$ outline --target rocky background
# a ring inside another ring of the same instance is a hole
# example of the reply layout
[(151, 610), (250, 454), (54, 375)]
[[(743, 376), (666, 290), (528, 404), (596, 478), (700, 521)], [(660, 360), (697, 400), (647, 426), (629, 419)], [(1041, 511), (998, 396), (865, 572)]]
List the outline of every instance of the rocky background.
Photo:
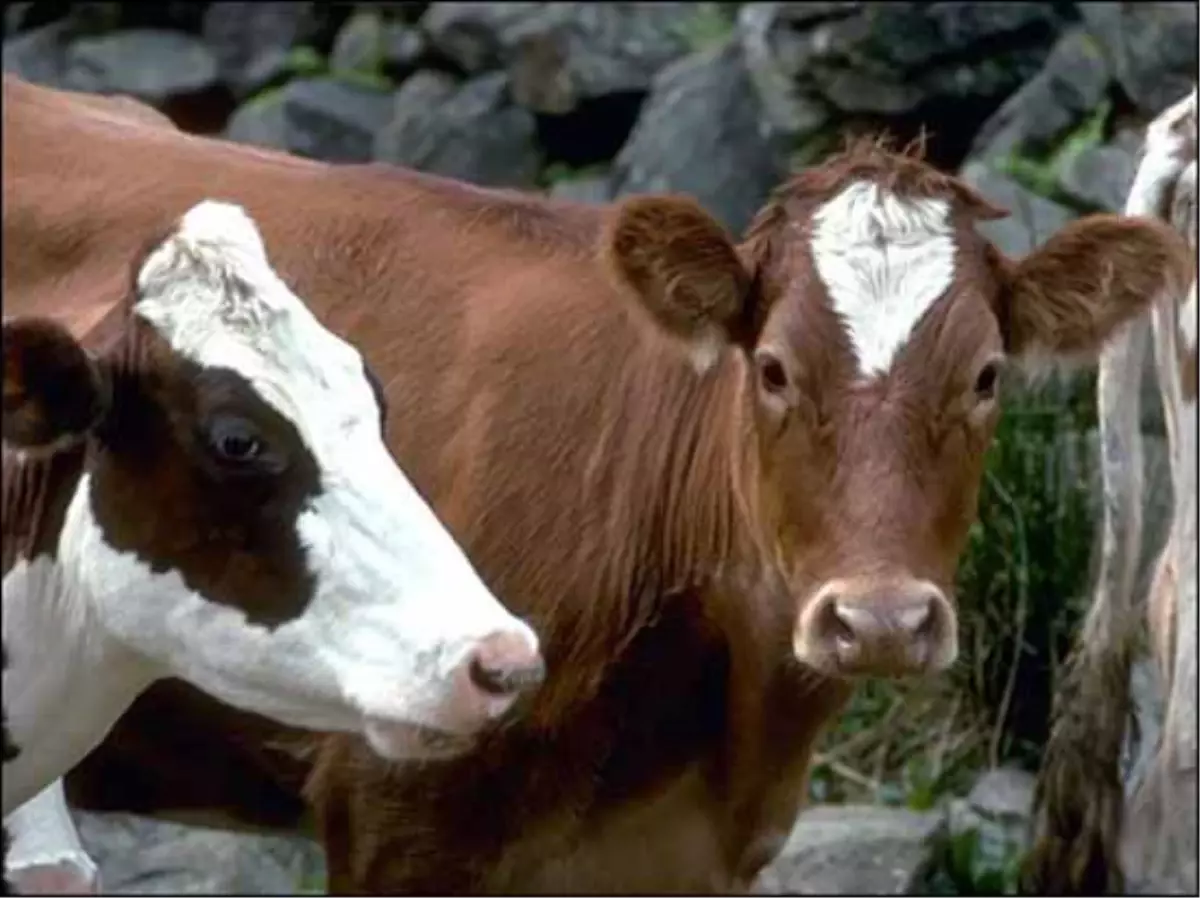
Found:
[[(183, 128), (332, 161), (393, 163), (487, 185), (516, 187), (599, 202), (634, 191), (690, 192), (736, 232), (791, 169), (818, 161), (847, 134), (887, 129), (903, 142), (925, 134), (929, 159), (962, 175), (1013, 215), (982, 226), (1011, 255), (1020, 256), (1070, 219), (1091, 211), (1118, 211), (1133, 176), (1142, 126), (1190, 88), (1197, 74), (1197, 7), (1194, 3), (951, 2), (661, 3), (63, 3), (9, 3), (4, 10), (3, 67), (36, 82), (87, 91), (129, 93), (162, 109)], [(1095, 500), (1093, 383), (1085, 377), (1021, 396), (1006, 412), (961, 581), (966, 655), (950, 687), (866, 690), (822, 748), (813, 777), (814, 809), (802, 817), (781, 859), (760, 880), (764, 892), (996, 894), (1010, 892), (1055, 673), (1085, 604)], [(81, 814), (82, 830), (112, 892), (275, 893), (322, 889), (321, 859), (313, 845), (292, 839), (226, 835), (124, 817)], [(1162, 424), (1155, 393), (1144, 399), (1151, 468), (1161, 470)], [(1137, 677), (1143, 731), (1152, 738), (1157, 711), (1148, 667)], [(1170, 485), (1150, 477), (1148, 524), (1162, 527)]]

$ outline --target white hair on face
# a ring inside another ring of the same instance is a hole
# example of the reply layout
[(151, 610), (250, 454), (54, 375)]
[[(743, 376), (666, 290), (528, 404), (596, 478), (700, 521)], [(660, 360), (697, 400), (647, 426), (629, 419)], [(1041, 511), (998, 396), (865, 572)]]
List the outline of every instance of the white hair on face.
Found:
[(815, 265), (833, 306), (845, 325), (863, 376), (884, 374), (922, 316), (949, 287), (955, 274), (955, 245), (947, 200), (936, 198), (902, 198), (870, 181), (852, 183), (815, 213), (811, 248)]
[(271, 266), (259, 228), (241, 207), (231, 203), (207, 200), (187, 211), (170, 237), (148, 254), (137, 275), (138, 299), (134, 311), (153, 326), (178, 353), (202, 366), (219, 365), (239, 371), (277, 410), (306, 430), (295, 396), (309, 394), (311, 388), (339, 394), (337, 417), (355, 420), (375, 419), (379, 413), (363, 375), (361, 355), (352, 346), (325, 328)]

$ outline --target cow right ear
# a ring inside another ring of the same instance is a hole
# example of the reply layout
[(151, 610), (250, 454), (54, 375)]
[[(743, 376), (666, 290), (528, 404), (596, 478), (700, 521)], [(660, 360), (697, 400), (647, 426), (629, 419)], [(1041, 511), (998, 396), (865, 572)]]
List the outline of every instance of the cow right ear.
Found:
[(107, 412), (109, 401), (105, 380), (96, 363), (63, 326), (51, 320), (39, 318), (18, 318), (4, 321), (3, 328), (4, 385), (3, 390), (3, 438), (6, 443), (27, 450), (52, 449), (82, 438)]
[(623, 200), (614, 211), (603, 235), (601, 249), (604, 263), (617, 282), (625, 286), (661, 329), (685, 342), (699, 369), (708, 368), (727, 344), (746, 342), (748, 305), (752, 300), (752, 277), (725, 229), (696, 202), (685, 196), (649, 195)]

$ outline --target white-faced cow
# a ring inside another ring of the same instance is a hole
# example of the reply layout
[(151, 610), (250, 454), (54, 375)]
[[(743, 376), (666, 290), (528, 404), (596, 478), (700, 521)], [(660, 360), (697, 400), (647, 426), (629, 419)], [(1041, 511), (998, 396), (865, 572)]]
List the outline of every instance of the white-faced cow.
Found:
[[(1025, 874), (1031, 894), (1121, 894), (1125, 889), (1126, 863), (1146, 888), (1179, 887), (1194, 894), (1197, 884), (1197, 640), (1197, 288), (1194, 276), (1187, 289), (1162, 292), (1151, 308), (1116, 337), (1101, 356), (1098, 397), (1104, 493), (1100, 574), (1093, 603), (1056, 703), (1054, 727), (1039, 777), (1036, 841)], [(1143, 156), (1127, 201), (1126, 214), (1162, 219), (1187, 238), (1194, 255), (1197, 245), (1197, 92), (1160, 114), (1147, 130)], [(1166, 543), (1160, 550), (1145, 602), (1136, 595), (1135, 570), (1142, 547), (1142, 446), (1139, 385), (1147, 344), (1152, 343), (1166, 426), (1174, 506)], [(1121, 753), (1127, 731), (1130, 668), (1148, 624), (1151, 649), (1164, 688), (1165, 724), (1153, 760), (1127, 803), (1122, 782)]]
[(3, 687), (6, 724), (21, 752), (3, 765), (5, 815), (69, 769), (94, 746), (142, 689), (161, 677), (180, 676), (223, 701), (294, 726), (364, 733), (374, 750), (391, 759), (432, 756), (460, 750), (480, 727), (504, 712), (543, 669), (535, 633), (503, 608), (393, 460), (382, 439), (382, 406), (358, 351), (323, 327), (271, 268), (254, 222), (235, 206), (205, 201), (187, 213), (168, 237), (138, 259), (117, 342), (93, 357), (52, 318), (16, 317), (4, 321), (3, 636), (6, 653)]
[[(550, 674), (523, 716), (490, 730), (469, 754), (421, 766), (384, 764), (357, 737), (325, 736), (299, 765), (327, 850), (333, 892), (730, 892), (745, 888), (779, 849), (802, 804), (813, 743), (863, 677), (936, 674), (957, 656), (953, 575), (973, 518), (985, 453), (999, 414), (1003, 367), (1052, 358), (1089, 359), (1118, 327), (1191, 273), (1185, 242), (1164, 223), (1099, 215), (1067, 226), (1019, 263), (1005, 258), (974, 226), (1001, 213), (961, 181), (908, 154), (863, 141), (782, 185), (738, 244), (693, 200), (639, 195), (606, 206), (561, 203), (378, 166), (331, 166), (148, 127), (110, 128), (55, 91), (5, 84), (5, 245), (35, 247), (53, 232), (84, 246), (71, 263), (102, 278), (131, 235), (156, 226), (157, 211), (214, 184), (251, 211), (277, 252), (278, 267), (330, 328), (359, 345), (380, 376), (395, 421), (388, 444), (492, 587), (539, 630)], [(257, 791), (276, 763), (253, 747), (264, 726), (170, 689), (148, 692), (116, 738), (141, 754), (122, 771), (117, 802), (138, 810), (205, 806), (252, 818), (278, 805), (254, 805), (245, 794), (288, 795), (283, 777)], [(212, 764), (241, 755), (224, 772), (181, 769), (153, 747), (164, 720), (187, 722)], [(37, 289), (63, 262), (46, 248), (37, 264), (5, 254), (5, 276), (20, 267), (23, 289)], [(78, 782), (105, 785), (103, 755)]]

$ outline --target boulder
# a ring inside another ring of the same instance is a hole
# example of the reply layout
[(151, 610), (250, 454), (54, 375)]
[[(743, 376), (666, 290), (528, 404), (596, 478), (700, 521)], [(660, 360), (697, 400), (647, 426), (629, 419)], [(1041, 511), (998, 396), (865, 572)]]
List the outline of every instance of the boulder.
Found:
[(433, 3), (419, 21), (419, 26), (439, 53), (468, 74), (496, 68), (502, 65), (502, 56), (506, 49), (504, 37), (509, 27), (537, 14), (546, 4), (531, 2), (493, 3), (454, 2)]
[(845, 113), (895, 115), (911, 112), (940, 100), (970, 98), (982, 101), (1005, 96), (1038, 71), (1063, 24), (1052, 2), (1004, 2), (983, 4), (898, 2), (883, 4), (864, 4), (856, 15), (821, 22), (807, 31), (804, 64), (823, 96)]
[(390, 103), (390, 118), (374, 140), (374, 159), (489, 186), (534, 187), (542, 159), (536, 144), (536, 123), (531, 112), (511, 105), (506, 73), (496, 72), (474, 78), (458, 86), (450, 77), (431, 72), (420, 72), (403, 84)]
[(731, 39), (720, 45), (685, 57), (659, 72), (632, 133), (618, 155), (613, 168), (616, 194), (669, 191), (691, 194), (735, 234), (742, 231), (770, 193), (787, 175), (788, 141), (766, 123), (738, 42)]
[(272, 895), (307, 893), (324, 894), (324, 854), (314, 842), (300, 837), (240, 834), (161, 821), (130, 814), (116, 813), (105, 814), (77, 811), (73, 814), (85, 849), (98, 864), (104, 894), (193, 894)]
[(825, 805), (812, 808), (802, 813), (777, 858), (763, 870), (752, 888), (755, 894), (778, 895), (906, 895), (926, 860), (930, 845), (942, 831), (944, 819), (940, 811), (920, 812), (905, 809), (873, 805)]
[(286, 70), (289, 52), (311, 26), (313, 4), (304, 2), (222, 2), (208, 4), (202, 27), (202, 36), (216, 59), (221, 78), (237, 98), (245, 98), (274, 80)]
[(1042, 243), (1059, 229), (1077, 216), (1074, 211), (1034, 193), (988, 163), (974, 160), (965, 166), (960, 174), (964, 181), (977, 189), (988, 200), (1010, 212), (1009, 216), (998, 220), (978, 222), (976, 226), (980, 233), (992, 241), (1010, 258), (1020, 258)]
[(218, 64), (209, 48), (198, 38), (180, 32), (157, 29), (136, 29), (115, 32), (101, 36), (75, 39), (66, 50), (64, 85), (72, 89), (100, 93), (122, 93), (131, 95), (154, 105), (161, 105), (172, 98), (202, 92), (218, 83)]
[(1015, 152), (1038, 154), (1047, 153), (1055, 141), (1094, 114), (1106, 96), (1110, 80), (1109, 66), (1096, 40), (1082, 28), (1075, 28), (1059, 39), (1040, 71), (1013, 94), (980, 128), (973, 141), (971, 156), (979, 158), (1000, 158)]
[(426, 39), (419, 30), (400, 21), (385, 19), (381, 13), (371, 8), (354, 13), (341, 27), (334, 42), (329, 59), (330, 69), (335, 72), (352, 71), (371, 73), (385, 73), (394, 77), (402, 77), (411, 73), (426, 50)]
[(817, 13), (811, 7), (821, 7), (826, 15), (849, 15), (858, 11), (860, 3), (815, 3), (809, 4), (766, 2), (745, 3), (738, 13), (738, 32), (746, 65), (762, 106), (765, 119), (775, 128), (792, 140), (799, 141), (818, 131), (830, 121), (831, 113), (828, 104), (804, 81), (802, 67), (804, 54), (797, 35), (796, 25), (810, 20)]
[(4, 41), (2, 49), (2, 62), (4, 71), (13, 73), (28, 81), (54, 87), (62, 87), (66, 64), (65, 60), (68, 44), (68, 22), (58, 21), (19, 34)]
[(1066, 157), (1059, 173), (1058, 187), (1084, 211), (1122, 212), (1136, 173), (1137, 157), (1125, 148), (1117, 145), (1102, 145), (1084, 148)]
[(518, 3), (506, 4), (434, 3), (420, 22), (433, 45), (468, 73), (503, 67), (509, 74), (514, 102), (538, 113), (563, 114), (573, 111), (582, 101), (614, 93), (647, 91), (657, 70), (689, 52), (688, 28), (700, 11), (691, 3), (607, 4), (570, 2), (547, 4)]
[(1103, 49), (1122, 88), (1147, 118), (1153, 117), (1186, 94), (1196, 82), (1198, 60), (1196, 38), (1198, 26), (1198, 11), (1195, 2), (1150, 2), (1134, 3), (1102, 2), (1077, 4), (1085, 24)]
[(295, 79), (277, 91), (258, 98), (239, 108), (227, 125), (225, 135), (229, 139), (287, 150), (310, 158), (338, 162), (365, 162), (370, 160), (376, 135), (387, 121), (392, 109), (392, 100), (388, 93), (366, 86), (329, 77)]

